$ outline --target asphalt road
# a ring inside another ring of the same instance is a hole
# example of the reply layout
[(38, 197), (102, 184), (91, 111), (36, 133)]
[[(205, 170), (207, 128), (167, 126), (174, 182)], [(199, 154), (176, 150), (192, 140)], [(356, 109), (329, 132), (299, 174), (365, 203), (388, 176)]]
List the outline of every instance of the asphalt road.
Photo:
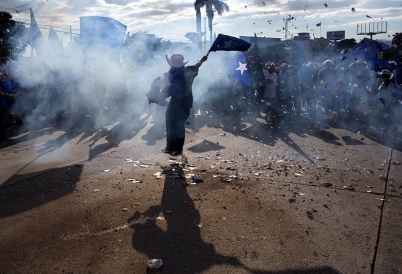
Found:
[[(402, 150), (396, 145), (380, 144), (375, 128), (362, 132), (331, 124), (313, 128), (307, 116), (289, 119), (274, 130), (260, 117), (223, 117), (204, 113), (196, 117), (187, 131), (184, 157), (171, 157), (160, 151), (165, 146), (163, 124), (146, 115), (134, 123), (117, 123), (92, 130), (67, 132), (52, 127), (16, 134), (7, 142), (0, 145), (0, 273), (263, 273), (402, 273)], [(147, 265), (149, 259), (162, 259), (163, 265), (157, 269), (150, 269)]]

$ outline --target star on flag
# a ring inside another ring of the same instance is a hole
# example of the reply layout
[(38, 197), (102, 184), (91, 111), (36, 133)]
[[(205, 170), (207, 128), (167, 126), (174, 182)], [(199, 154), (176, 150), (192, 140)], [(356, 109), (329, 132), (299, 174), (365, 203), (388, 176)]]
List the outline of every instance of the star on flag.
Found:
[(239, 61), (238, 64), (239, 62), (239, 67), (236, 68), (236, 70), (239, 70), (242, 76), (245, 70), (246, 72), (247, 70), (247, 63), (243, 63)]

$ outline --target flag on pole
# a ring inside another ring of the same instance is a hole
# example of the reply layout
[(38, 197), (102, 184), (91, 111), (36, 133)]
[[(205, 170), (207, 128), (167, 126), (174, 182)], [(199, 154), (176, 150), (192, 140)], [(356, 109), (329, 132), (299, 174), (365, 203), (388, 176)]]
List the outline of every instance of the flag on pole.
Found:
[(209, 52), (214, 51), (246, 51), (250, 48), (251, 44), (244, 40), (226, 35), (220, 34), (218, 34), (218, 36), (211, 47), (209, 51)]
[(52, 49), (58, 50), (61, 49), (63, 47), (62, 42), (59, 38), (56, 32), (53, 28), (54, 27), (50, 27), (49, 33), (48, 36), (48, 41), (47, 43), (51, 50)]
[(46, 48), (46, 56), (48, 59), (48, 61), (53, 60), (54, 60), (59, 57), (63, 49), (63, 45), (62, 40), (60, 40), (56, 32), (53, 28), (54, 27), (50, 27)]
[(113, 19), (108, 17), (94, 16), (85, 16), (80, 18), (80, 22), (81, 42), (84, 47), (92, 46), (105, 47), (121, 47), (124, 41), (126, 31), (127, 27), (121, 23)]
[(31, 20), (29, 36), (29, 40), (28, 44), (34, 49), (35, 49), (36, 54), (39, 55), (43, 54), (45, 51), (45, 41), (43, 36), (35, 19), (32, 9), (30, 7), (30, 16)]
[(321, 22), (315, 25), (318, 27), (321, 27)]
[(351, 51), (347, 54), (347, 57), (351, 57), (357, 59), (369, 60), (373, 59), (378, 56), (376, 55), (379, 53), (388, 50), (389, 46), (387, 44), (379, 42), (373, 40), (368, 38), (364, 38), (363, 40), (353, 47)]

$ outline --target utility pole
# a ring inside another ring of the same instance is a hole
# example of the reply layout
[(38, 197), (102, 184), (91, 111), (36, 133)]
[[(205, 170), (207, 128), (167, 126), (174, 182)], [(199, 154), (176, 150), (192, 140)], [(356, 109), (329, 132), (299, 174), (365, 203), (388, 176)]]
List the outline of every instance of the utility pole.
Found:
[(206, 28), (206, 17), (204, 17), (204, 30), (205, 34), (204, 39), (204, 49), (206, 49), (206, 35), (207, 37), (206, 33), (207, 35)]
[(283, 20), (285, 23), (285, 40), (287, 40), (288, 34), (288, 22), (292, 21), (293, 19), (294, 21), (294, 17), (291, 17), (287, 18), (283, 18)]

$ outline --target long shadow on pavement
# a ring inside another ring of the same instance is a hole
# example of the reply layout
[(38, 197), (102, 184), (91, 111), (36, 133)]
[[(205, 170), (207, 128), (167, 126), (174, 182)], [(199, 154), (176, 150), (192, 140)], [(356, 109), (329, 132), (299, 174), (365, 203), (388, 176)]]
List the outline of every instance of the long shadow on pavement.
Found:
[[(162, 267), (155, 269), (147, 268), (146, 273), (170, 273), (181, 274), (202, 273), (215, 265), (227, 265), (238, 269), (242, 269), (250, 273), (269, 273), (286, 274), (295, 273), (310, 274), (317, 273), (336, 274), (340, 273), (329, 267), (307, 269), (303, 270), (298, 269), (279, 271), (272, 271), (251, 269), (241, 263), (239, 259), (235, 257), (222, 255), (217, 252), (212, 244), (204, 242), (201, 236), (200, 227), (201, 216), (188, 192), (186, 186), (186, 180), (183, 175), (183, 171), (179, 165), (173, 165), (166, 169), (166, 177), (161, 201), (161, 205), (151, 207), (144, 212), (136, 212), (128, 221), (129, 226), (134, 230), (132, 238), (132, 247), (139, 252), (146, 254), (149, 258), (162, 259), (163, 263)], [(166, 228), (155, 223), (162, 218), (166, 221)]]
[[(132, 239), (132, 245), (138, 251), (146, 254), (151, 258), (162, 258), (164, 263), (162, 269), (163, 273), (198, 273), (204, 271), (215, 264), (228, 264), (239, 267), (242, 266), (238, 259), (221, 255), (216, 252), (212, 244), (205, 243), (202, 239), (200, 233), (200, 227), (196, 225), (200, 224), (200, 215), (186, 189), (186, 180), (183, 176), (180, 166), (176, 166), (167, 172), (162, 196), (161, 205), (150, 207), (147, 211), (142, 213), (136, 212), (129, 220), (129, 224), (133, 228), (134, 232)], [(156, 223), (157, 217), (162, 212), (166, 221), (167, 227), (166, 231), (162, 230)], [(144, 222), (139, 222), (142, 218)]]
[[(75, 184), (79, 181), (83, 169), (82, 165), (75, 165), (57, 169), (53, 169), (22, 175), (15, 175), (3, 184), (0, 189), (0, 218), (2, 218), (14, 215), (33, 209), (58, 199), (75, 191)], [(9, 181), (12, 181), (16, 183), (9, 184)]]

